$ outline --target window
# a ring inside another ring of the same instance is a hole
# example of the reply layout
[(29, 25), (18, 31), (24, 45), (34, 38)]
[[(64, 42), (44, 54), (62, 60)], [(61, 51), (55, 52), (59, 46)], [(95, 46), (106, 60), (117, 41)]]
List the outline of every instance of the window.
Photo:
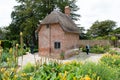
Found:
[(54, 45), (55, 50), (56, 49), (60, 49), (60, 42), (55, 42)]

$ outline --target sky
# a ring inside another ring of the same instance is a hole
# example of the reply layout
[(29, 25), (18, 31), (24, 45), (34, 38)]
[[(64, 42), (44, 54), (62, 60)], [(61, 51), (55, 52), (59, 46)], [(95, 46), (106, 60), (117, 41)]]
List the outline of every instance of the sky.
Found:
[[(120, 27), (120, 9), (119, 11), (120, 5), (120, 0), (77, 0), (76, 4), (77, 4), (80, 9), (78, 9), (80, 10), (76, 12), (81, 15), (80, 20), (79, 20), (75, 23), (80, 24), (80, 26), (85, 28), (86, 29), (90, 28), (90, 27), (96, 20), (100, 21), (109, 20), (107, 19), (117, 22), (118, 27)], [(17, 5), (16, 1), (14, 0), (1, 0), (0, 3), (0, 27), (8, 26), (11, 22), (11, 13), (14, 9), (13, 10), (13, 6)]]

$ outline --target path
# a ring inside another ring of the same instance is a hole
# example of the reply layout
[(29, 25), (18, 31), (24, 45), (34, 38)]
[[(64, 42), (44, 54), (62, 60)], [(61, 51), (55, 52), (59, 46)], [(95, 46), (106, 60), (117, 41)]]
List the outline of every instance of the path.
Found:
[(98, 62), (100, 58), (101, 58), (103, 54), (97, 54), (89, 53), (89, 55), (86, 55), (88, 54), (81, 52), (83, 53), (81, 53), (78, 55), (76, 55), (72, 57), (67, 59), (68, 60), (72, 60), (83, 61), (87, 61)]
[[(88, 55), (85, 54), (87, 53), (82, 53), (84, 52), (80, 53), (78, 54), (80, 55), (76, 55), (70, 58), (63, 60), (63, 62), (68, 61), (74, 60), (81, 61), (89, 61), (98, 62), (98, 61), (102, 56), (104, 54), (91, 54), (91, 53)], [(21, 63), (24, 67), (28, 62), (29, 64), (29, 62), (34, 64), (35, 62), (35, 58), (37, 62), (37, 60), (40, 60), (40, 58), (36, 52), (35, 57), (34, 59), (34, 55), (29, 53), (23, 56), (23, 64), (22, 61), (22, 57), (19, 57), (18, 61), (18, 65), (21, 65)]]

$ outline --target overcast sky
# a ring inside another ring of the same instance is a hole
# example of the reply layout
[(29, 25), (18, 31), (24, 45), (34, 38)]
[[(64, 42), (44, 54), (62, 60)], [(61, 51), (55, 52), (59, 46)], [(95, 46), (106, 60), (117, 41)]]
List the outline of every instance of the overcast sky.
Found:
[[(81, 15), (80, 19), (81, 20), (76, 22), (80, 24), (81, 24), (82, 27), (85, 27), (85, 29), (88, 29), (92, 24), (93, 23), (97, 20), (101, 21), (109, 19), (110, 20), (116, 21), (119, 24), (117, 24), (120, 28), (120, 0), (78, 0), (77, 3), (77, 4), (80, 9), (77, 13), (79, 13)], [(13, 5), (14, 6), (17, 4), (15, 0), (1, 0), (0, 3), (0, 27), (4, 26), (8, 26), (11, 21), (11, 19), (10, 15), (13, 9)]]

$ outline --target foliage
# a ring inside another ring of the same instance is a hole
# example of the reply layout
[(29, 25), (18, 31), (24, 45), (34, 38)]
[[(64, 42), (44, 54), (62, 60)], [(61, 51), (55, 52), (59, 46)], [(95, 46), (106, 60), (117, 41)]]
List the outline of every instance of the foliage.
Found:
[[(25, 79), (30, 80), (33, 78), (29, 77), (31, 73), (26, 75), (24, 72), (20, 73), (22, 74), (18, 73), (18, 67), (19, 69), (18, 62), (18, 55), (19, 57), (18, 50), (18, 45), (15, 46), (15, 47), (8, 49), (9, 48), (3, 49), (0, 48), (0, 80), (24, 80)], [(25, 70), (27, 70), (26, 68)]]
[(63, 59), (65, 58), (65, 52), (62, 51), (60, 54), (60, 58)]
[(8, 48), (12, 47), (12, 42), (8, 40), (1, 40), (1, 45), (4, 49), (7, 48)]
[(26, 73), (34, 72), (34, 65), (30, 63), (27, 63), (23, 68), (23, 72)]
[(8, 49), (4, 49), (1, 56), (1, 61), (3, 62), (7, 62), (7, 58), (11, 56), (10, 55), (8, 52), (10, 51)]
[[(111, 47), (107, 46), (93, 45), (95, 46), (91, 46), (90, 49), (90, 53), (104, 53), (110, 50), (108, 49)], [(82, 49), (83, 52), (86, 52), (86, 48), (84, 46)]]
[(116, 28), (113, 32), (113, 34), (119, 34), (120, 32), (120, 27)]
[(20, 4), (14, 7), (14, 11), (11, 13), (12, 23), (5, 29), (8, 31), (7, 35), (9, 35), (7, 39), (14, 40), (18, 39), (19, 41), (19, 34), (22, 30), (23, 34), (23, 36), (25, 41), (24, 41), (27, 45), (32, 43), (36, 44), (37, 43), (36, 39), (37, 33), (35, 33), (36, 30), (38, 26), (36, 25), (41, 23), (39, 23), (39, 22), (44, 19), (46, 15), (50, 14), (50, 12), (54, 10), (55, 6), (57, 6), (63, 13), (64, 11), (64, 7), (66, 6), (70, 6), (71, 8), (71, 13), (72, 19), (77, 20), (79, 16), (79, 15), (74, 12), (77, 11), (79, 9), (75, 3), (76, 3), (76, 0), (32, 0), (34, 1), (28, 0), (15, 0)]
[(6, 32), (7, 32), (4, 27), (2, 29), (0, 26), (0, 40), (4, 40), (6, 36)]
[(116, 26), (116, 22), (115, 22), (111, 20), (106, 20), (104, 21), (100, 21), (102, 22), (97, 21), (94, 23), (93, 24), (90, 28), (87, 33), (88, 36), (90, 36), (90, 38), (94, 38), (107, 36), (111, 34), (114, 30), (114, 29)]
[(109, 54), (105, 54), (101, 59), (102, 62), (113, 68), (117, 67), (118, 69), (120, 66), (120, 56), (113, 54), (115, 55)]
[(112, 54), (106, 54), (101, 58), (101, 62), (105, 64), (109, 67), (116, 69), (118, 73), (119, 77), (120, 80), (120, 55)]
[[(120, 71), (118, 67), (120, 67), (120, 59), (119, 61), (120, 56), (113, 55), (115, 56), (110, 55), (106, 55), (102, 57), (101, 62), (96, 64), (96, 63), (89, 62), (85, 62), (85, 63), (73, 61), (69, 62), (59, 63), (53, 62), (45, 63), (42, 65), (34, 65), (30, 63), (29, 63), (21, 70), (18, 69), (18, 67), (12, 67), (12, 66), (8, 68), (2, 67), (0, 70), (0, 80), (119, 80), (120, 78)], [(12, 65), (15, 63), (11, 63), (10, 59), (9, 61), (8, 59), (8, 64), (12, 64)]]
[[(68, 62), (67, 64), (67, 62), (64, 64), (53, 63), (49, 64), (45, 64), (39, 67), (39, 68), (36, 72), (34, 77), (32, 78), (35, 80), (39, 79), (42, 80), (52, 79), (53, 80), (75, 80), (73, 79), (78, 80), (82, 79), (85, 80), (107, 80), (112, 79), (114, 80), (118, 79), (118, 75), (115, 73), (117, 73), (115, 69), (109, 69), (106, 65), (102, 64), (98, 64), (92, 63), (91, 62), (83, 64), (84, 63), (78, 62)], [(88, 79), (85, 78), (90, 78)]]

